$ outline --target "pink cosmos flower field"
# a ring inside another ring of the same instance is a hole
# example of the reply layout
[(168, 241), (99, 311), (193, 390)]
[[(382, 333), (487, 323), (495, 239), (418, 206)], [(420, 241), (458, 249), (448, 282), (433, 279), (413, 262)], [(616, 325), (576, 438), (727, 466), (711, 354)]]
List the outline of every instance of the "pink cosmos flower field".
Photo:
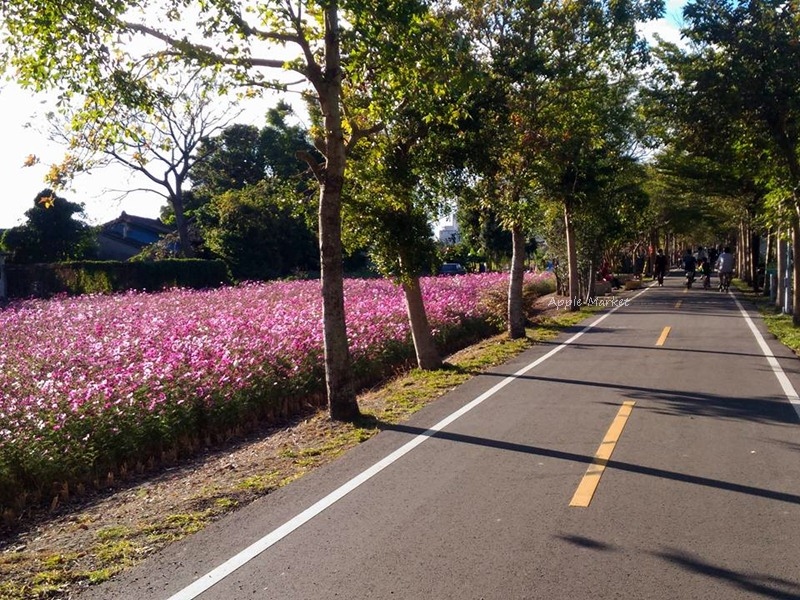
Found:
[[(281, 398), (321, 394), (323, 384), (321, 301), (318, 281), (253, 284), (208, 291), (178, 289), (157, 294), (137, 293), (16, 302), (0, 313), (0, 509), (16, 501), (12, 490), (33, 489), (46, 494), (54, 482), (89, 480), (121, 463), (141, 461), (183, 436), (200, 434), (257, 415), (265, 404), (279, 402)], [(404, 299), (400, 288), (388, 280), (346, 280), (345, 297), (349, 341), (355, 368), (360, 374), (413, 355)], [(471, 323), (485, 321), (489, 315), (482, 299), (488, 291), (507, 286), (507, 273), (423, 278), (423, 293), (430, 322), (439, 341)]]

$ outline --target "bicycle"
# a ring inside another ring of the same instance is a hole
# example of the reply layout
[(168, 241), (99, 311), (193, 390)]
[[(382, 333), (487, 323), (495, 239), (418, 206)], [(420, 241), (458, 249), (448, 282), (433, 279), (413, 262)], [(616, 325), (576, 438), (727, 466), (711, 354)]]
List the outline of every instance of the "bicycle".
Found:
[(729, 288), (732, 277), (732, 272), (719, 272), (719, 291), (723, 291), (728, 292)]

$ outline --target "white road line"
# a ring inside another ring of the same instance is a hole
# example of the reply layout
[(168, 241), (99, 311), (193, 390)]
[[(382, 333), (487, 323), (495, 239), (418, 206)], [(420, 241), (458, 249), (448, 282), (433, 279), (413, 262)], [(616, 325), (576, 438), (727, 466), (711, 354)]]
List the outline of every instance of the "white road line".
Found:
[[(510, 376), (505, 378), (491, 388), (410, 441), (341, 486), (293, 518), (198, 579), (188, 586), (171, 596), (167, 600), (193, 600), (220, 581), (331, 506), (336, 502), (428, 439), (433, 435), (476, 407), (518, 378), (539, 365), (578, 339), (585, 333), (599, 324), (625, 304), (619, 304), (585, 327), (563, 343)], [(635, 300), (650, 288), (646, 288), (630, 299)]]
[(753, 334), (762, 352), (766, 358), (781, 387), (786, 397), (791, 404), (800, 419), (800, 398), (777, 360), (770, 349), (765, 340), (741, 304), (732, 292), (728, 291)]

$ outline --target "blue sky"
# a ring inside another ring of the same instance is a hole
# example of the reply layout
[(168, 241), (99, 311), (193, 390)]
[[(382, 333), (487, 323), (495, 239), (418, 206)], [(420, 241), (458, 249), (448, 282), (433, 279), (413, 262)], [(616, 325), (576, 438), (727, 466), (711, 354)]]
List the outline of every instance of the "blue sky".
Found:
[[(44, 115), (52, 107), (46, 95), (36, 96), (18, 88), (13, 82), (0, 82), (0, 179), (2, 186), (0, 197), (0, 229), (24, 223), (24, 212), (30, 208), (37, 193), (46, 187), (43, 179), (50, 164), (61, 162), (65, 149), (47, 140)], [(122, 200), (116, 198), (120, 194), (108, 190), (131, 189), (144, 186), (144, 181), (134, 179), (123, 168), (107, 168), (96, 172), (79, 176), (74, 182), (71, 189), (62, 191), (60, 195), (71, 201), (83, 203), (86, 207), (87, 219), (91, 224), (99, 224), (117, 217), (123, 210), (131, 214), (148, 217), (157, 217), (164, 200), (156, 194), (137, 192)], [(668, 0), (665, 18), (642, 26), (643, 32), (648, 36), (657, 31), (664, 39), (677, 42), (681, 11), (686, 0)], [(264, 124), (256, 116), (263, 115), (274, 100), (266, 99), (248, 111), (255, 125)], [(41, 162), (33, 167), (23, 167), (25, 160), (31, 154), (38, 156)]]

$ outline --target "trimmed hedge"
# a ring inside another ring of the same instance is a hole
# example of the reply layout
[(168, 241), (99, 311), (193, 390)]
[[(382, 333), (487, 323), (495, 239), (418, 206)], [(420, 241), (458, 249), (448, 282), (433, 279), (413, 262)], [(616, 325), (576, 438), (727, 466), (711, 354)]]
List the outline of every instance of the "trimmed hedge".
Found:
[(231, 275), (225, 263), (219, 260), (183, 259), (169, 259), (153, 262), (87, 261), (76, 261), (48, 264), (20, 265), (6, 265), (8, 298), (48, 297), (65, 293), (70, 295), (110, 293), (132, 290), (158, 291), (175, 287), (181, 287), (197, 289), (213, 288), (232, 283)]

